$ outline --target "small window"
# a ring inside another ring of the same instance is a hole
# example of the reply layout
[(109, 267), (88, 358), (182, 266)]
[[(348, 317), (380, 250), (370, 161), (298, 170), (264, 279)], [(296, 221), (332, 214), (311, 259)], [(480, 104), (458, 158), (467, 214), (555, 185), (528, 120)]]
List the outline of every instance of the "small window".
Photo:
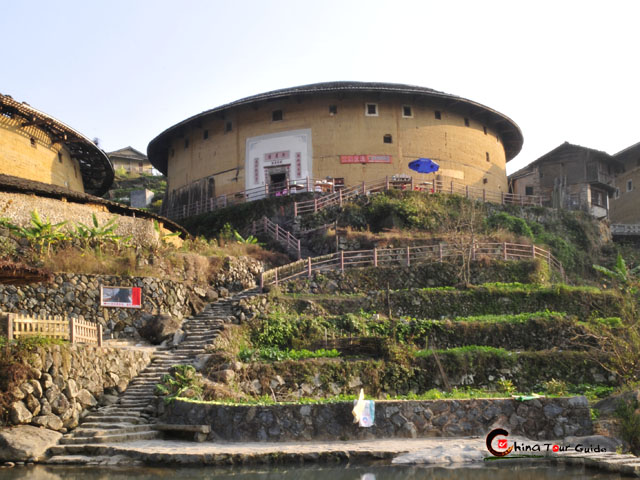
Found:
[(490, 156), (489, 152), (485, 152), (486, 157), (486, 161), (489, 162), (490, 162)]
[(387, 134), (383, 136), (383, 142), (389, 144), (393, 143), (392, 142), (392, 135), (388, 134)]
[(435, 111), (434, 114), (435, 115), (435, 119), (440, 120), (441, 120), (441, 112), (439, 111)]
[(63, 161), (63, 157), (61, 152), (58, 152), (58, 159), (59, 163), (62, 163)]
[(627, 192), (631, 192), (633, 189), (632, 179), (627, 181), (627, 186), (626, 190)]
[(272, 112), (272, 121), (282, 121), (283, 119), (283, 111), (281, 110), (276, 110)]
[(337, 105), (329, 105), (329, 111), (330, 115), (334, 115), (337, 114), (338, 110), (338, 109)]
[(487, 178), (483, 178), (483, 184), (487, 184), (488, 183), (488, 179)]
[(232, 130), (232, 123), (233, 122), (229, 121), (225, 123), (225, 133), (233, 131)]
[(614, 198), (617, 199), (620, 197), (620, 189), (618, 188), (616, 188), (614, 194)]
[(403, 117), (405, 118), (409, 118), (413, 117), (412, 113), (412, 109), (411, 106), (403, 106)]
[(187, 138), (186, 137), (184, 143), (184, 147), (186, 150), (189, 146), (189, 139)]
[(487, 135), (487, 127), (485, 126), (483, 126), (483, 129), (484, 135)]
[(205, 140), (209, 138), (209, 134), (208, 130), (204, 130), (203, 133), (203, 139)]
[(534, 194), (534, 191), (533, 186), (525, 186), (525, 195), (527, 195), (529, 196)]
[(470, 125), (469, 119), (466, 116), (464, 119), (464, 123), (466, 127), (469, 127)]
[(367, 103), (366, 106), (365, 111), (365, 115), (370, 116), (378, 116), (378, 108), (377, 104), (371, 103)]
[(30, 143), (33, 148), (36, 148), (36, 141), (34, 137), (31, 137), (30, 139)]

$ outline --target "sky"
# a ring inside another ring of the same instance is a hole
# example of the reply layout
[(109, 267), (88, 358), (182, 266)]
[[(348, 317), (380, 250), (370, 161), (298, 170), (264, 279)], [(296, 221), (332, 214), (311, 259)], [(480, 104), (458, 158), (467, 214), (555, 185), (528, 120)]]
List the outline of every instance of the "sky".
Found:
[(584, 1), (562, 0), (510, 1), (296, 0), (188, 0), (30, 1), (0, 0), (3, 35), (0, 91), (43, 111), (91, 138), (100, 138), (100, 147), (109, 152), (130, 145), (144, 153), (150, 140), (171, 126), (192, 115), (247, 96), (276, 89), (318, 82), (347, 80), (414, 84), (467, 98), (505, 114), (517, 123), (525, 136), (523, 150), (506, 166), (509, 174), (566, 141), (613, 153), (640, 141), (640, 131), (635, 117), (640, 110), (639, 66), (640, 38), (637, 32), (640, 2), (634, 0)]

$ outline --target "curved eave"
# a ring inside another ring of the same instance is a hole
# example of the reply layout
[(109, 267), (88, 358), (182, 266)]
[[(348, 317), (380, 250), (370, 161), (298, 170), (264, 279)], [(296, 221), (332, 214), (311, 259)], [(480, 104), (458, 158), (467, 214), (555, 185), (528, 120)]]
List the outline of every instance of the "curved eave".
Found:
[(481, 119), (498, 132), (504, 148), (507, 161), (513, 159), (521, 150), (523, 143), (523, 136), (521, 130), (515, 122), (505, 115), (481, 104), (464, 98), (422, 87), (407, 85), (364, 82), (329, 82), (282, 89), (251, 96), (202, 112), (186, 119), (170, 127), (154, 138), (148, 145), (147, 153), (149, 160), (153, 166), (165, 175), (167, 174), (169, 138), (184, 128), (200, 121), (204, 118), (234, 108), (270, 100), (282, 99), (287, 97), (341, 92), (348, 93), (388, 93), (439, 99), (444, 101), (444, 107), (453, 109)]
[(100, 196), (107, 192), (114, 180), (114, 168), (106, 153), (96, 146), (95, 143), (77, 131), (49, 115), (23, 103), (18, 102), (9, 96), (0, 94), (0, 114), (6, 114), (23, 118), (22, 127), (34, 126), (43, 131), (51, 138), (52, 143), (59, 143), (68, 150), (72, 158), (78, 161), (83, 181), (84, 191), (91, 195)]

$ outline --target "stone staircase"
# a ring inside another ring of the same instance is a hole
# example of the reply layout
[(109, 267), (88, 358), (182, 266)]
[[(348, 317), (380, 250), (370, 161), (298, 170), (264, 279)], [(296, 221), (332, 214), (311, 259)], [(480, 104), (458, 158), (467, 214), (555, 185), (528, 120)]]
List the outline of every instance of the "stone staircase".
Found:
[(179, 364), (191, 364), (218, 335), (226, 323), (232, 320), (232, 304), (240, 299), (250, 297), (258, 293), (258, 289), (250, 289), (211, 304), (207, 304), (202, 312), (186, 319), (181, 326), (186, 335), (178, 346), (157, 347), (150, 365), (130, 382), (126, 390), (113, 405), (104, 406), (84, 417), (79, 426), (71, 432), (62, 437), (58, 444), (49, 450), (50, 457), (47, 463), (94, 463), (89, 455), (98, 450), (99, 446), (106, 444), (163, 438), (162, 433), (152, 428), (155, 417), (155, 386), (160, 382), (163, 375), (167, 374), (172, 366)]

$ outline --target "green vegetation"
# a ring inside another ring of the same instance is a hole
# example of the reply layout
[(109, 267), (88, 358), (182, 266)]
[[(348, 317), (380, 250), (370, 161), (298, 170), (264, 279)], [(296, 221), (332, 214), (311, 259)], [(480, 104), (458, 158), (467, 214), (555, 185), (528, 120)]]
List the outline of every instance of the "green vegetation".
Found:
[(199, 398), (202, 393), (202, 385), (200, 377), (196, 373), (195, 368), (191, 365), (174, 365), (171, 369), (170, 373), (163, 376), (161, 380), (162, 383), (156, 385), (156, 394), (164, 396), (165, 403), (170, 403), (179, 397), (184, 396), (188, 398)]
[(638, 401), (636, 398), (625, 401), (621, 400), (616, 409), (615, 414), (620, 421), (620, 432), (622, 437), (629, 445), (632, 452), (637, 455), (640, 453), (640, 415), (636, 414), (639, 406)]
[(250, 362), (259, 360), (266, 361), (300, 360), (312, 358), (334, 358), (341, 355), (336, 349), (320, 349), (312, 351), (305, 349), (298, 350), (292, 349), (281, 350), (276, 347), (267, 348), (255, 349), (245, 348), (241, 349), (238, 355), (239, 359), (244, 362)]

